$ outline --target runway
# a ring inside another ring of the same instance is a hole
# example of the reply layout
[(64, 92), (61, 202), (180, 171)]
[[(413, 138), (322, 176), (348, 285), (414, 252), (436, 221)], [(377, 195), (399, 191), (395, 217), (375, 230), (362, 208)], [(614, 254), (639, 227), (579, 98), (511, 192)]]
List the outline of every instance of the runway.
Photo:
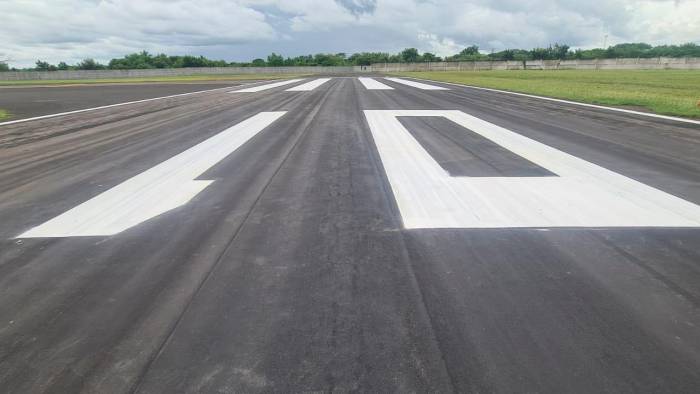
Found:
[(235, 85), (251, 83), (251, 81), (239, 81), (233, 82), (167, 83), (102, 84), (39, 86), (24, 87), (18, 86), (0, 86), (0, 107), (9, 111), (12, 116), (10, 120), (17, 120), (46, 115), (135, 101), (223, 88)]
[(0, 124), (0, 387), (7, 392), (173, 393), (178, 392), (635, 392), (695, 392), (700, 382), (700, 125), (440, 83), (369, 75), (357, 77), (310, 77), (289, 81), (260, 82), (205, 92), (9, 124)]

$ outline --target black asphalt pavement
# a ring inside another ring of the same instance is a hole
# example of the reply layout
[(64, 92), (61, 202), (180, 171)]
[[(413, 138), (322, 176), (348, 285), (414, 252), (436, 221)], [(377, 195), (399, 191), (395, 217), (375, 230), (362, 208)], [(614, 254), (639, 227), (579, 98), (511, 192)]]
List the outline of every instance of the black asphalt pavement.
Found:
[(94, 107), (166, 96), (208, 90), (242, 84), (250, 83), (256, 81), (238, 81), (236, 82), (165, 83), (103, 84), (39, 86), (24, 87), (14, 86), (0, 86), (0, 108), (6, 110), (11, 114), (10, 118), (4, 120), (15, 120)]
[[(696, 204), (700, 204), (700, 125), (690, 124), (454, 86), (444, 91), (426, 91), (377, 78), (395, 90), (366, 90), (357, 78), (337, 77), (309, 92), (285, 92), (291, 85), (254, 93), (232, 93), (222, 90), (9, 125), (0, 125), (0, 391), (11, 393), (385, 392), (696, 393), (700, 385), (700, 228), (576, 228), (406, 229), (363, 110), (392, 109), (457, 109)], [(256, 114), (268, 111), (288, 112), (196, 179), (215, 181), (186, 204), (113, 236), (16, 238), (20, 234), (51, 219)], [(442, 119), (406, 118), (401, 121), (428, 152), (453, 176), (547, 177), (554, 174)]]

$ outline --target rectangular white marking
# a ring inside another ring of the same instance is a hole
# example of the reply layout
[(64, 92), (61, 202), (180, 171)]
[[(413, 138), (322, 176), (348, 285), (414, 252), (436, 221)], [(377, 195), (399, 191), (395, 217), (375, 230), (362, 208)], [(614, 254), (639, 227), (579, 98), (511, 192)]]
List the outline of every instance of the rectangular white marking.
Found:
[(385, 79), (398, 83), (413, 87), (424, 90), (450, 90), (444, 87), (426, 84), (424, 83), (408, 80), (397, 78), (389, 77), (385, 77)]
[(358, 77), (359, 80), (364, 86), (367, 90), (394, 90), (394, 88), (378, 81), (372, 78), (364, 77)]
[(304, 79), (290, 79), (292, 80), (287, 80), (266, 84), (229, 92), (230, 93), (251, 93), (258, 92), (294, 83), (302, 81)]
[[(493, 124), (456, 110), (433, 111), (409, 110), (365, 110), (365, 114), (406, 228), (501, 228), (524, 227), (700, 227), (700, 206)], [(397, 118), (403, 116), (439, 116), (444, 117), (488, 139), (522, 157), (554, 173), (559, 177), (451, 177), (404, 127)]]
[(18, 236), (18, 238), (87, 236), (104, 236), (116, 234), (140, 223), (183, 205), (214, 181), (208, 180), (194, 180), (200, 175), (236, 150), (257, 134), (286, 113), (284, 110), (279, 112), (262, 112), (231, 127), (171, 158), (133, 177), (52, 219)]
[(311, 91), (313, 90), (324, 83), (329, 81), (332, 78), (321, 78), (305, 83), (304, 84), (287, 89), (286, 91)]

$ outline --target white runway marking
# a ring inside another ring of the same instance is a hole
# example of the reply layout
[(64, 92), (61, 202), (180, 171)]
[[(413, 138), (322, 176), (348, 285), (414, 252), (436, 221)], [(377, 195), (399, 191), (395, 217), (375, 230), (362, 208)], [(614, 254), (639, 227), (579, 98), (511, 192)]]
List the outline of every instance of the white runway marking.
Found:
[(450, 90), (444, 87), (426, 84), (424, 83), (408, 80), (397, 78), (389, 77), (385, 77), (385, 79), (398, 83), (413, 87), (424, 90)]
[[(406, 228), (501, 228), (524, 227), (700, 227), (700, 206), (674, 196), (501, 127), (456, 110), (365, 110), (365, 114)], [(522, 157), (558, 175), (557, 177), (451, 177), (429, 154), (398, 120), (399, 116), (439, 116), (444, 117), (488, 139)]]
[(250, 139), (287, 112), (262, 112), (231, 127), (148, 170), (141, 173), (52, 219), (18, 236), (17, 238), (87, 236), (104, 236), (116, 234), (140, 223), (183, 205), (214, 181), (208, 180), (194, 180), (200, 175), (236, 150)]
[(394, 88), (387, 85), (376, 80), (372, 78), (364, 77), (359, 77), (358, 79), (364, 86), (367, 90), (394, 90)]
[(229, 92), (230, 93), (251, 93), (258, 92), (278, 87), (298, 82), (302, 81), (304, 79), (290, 79), (292, 80), (287, 80), (266, 84)]
[(287, 89), (286, 91), (311, 91), (313, 90), (324, 83), (332, 79), (330, 78), (321, 78), (305, 83), (304, 84)]

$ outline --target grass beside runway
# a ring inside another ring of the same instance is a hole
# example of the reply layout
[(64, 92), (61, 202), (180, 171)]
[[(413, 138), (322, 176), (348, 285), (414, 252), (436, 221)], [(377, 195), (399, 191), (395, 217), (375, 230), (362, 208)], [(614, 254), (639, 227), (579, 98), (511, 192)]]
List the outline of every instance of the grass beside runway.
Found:
[(624, 107), (640, 110), (645, 110), (660, 114), (696, 118), (700, 118), (700, 71), (688, 70), (528, 70), (510, 70), (506, 71), (417, 72), (392, 73), (392, 75), (420, 78), (525, 93), (588, 103)]
[(213, 82), (239, 81), (256, 80), (266, 80), (296, 78), (302, 77), (309, 74), (232, 74), (230, 75), (200, 75), (178, 76), (154, 77), (117, 78), (103, 79), (62, 80), (30, 80), (8, 81), (0, 81), (0, 86), (35, 86), (58, 85), (110, 84), (135, 83), (164, 83)]
[(9, 114), (6, 110), (0, 109), (0, 120), (3, 120), (9, 118), (10, 115)]

